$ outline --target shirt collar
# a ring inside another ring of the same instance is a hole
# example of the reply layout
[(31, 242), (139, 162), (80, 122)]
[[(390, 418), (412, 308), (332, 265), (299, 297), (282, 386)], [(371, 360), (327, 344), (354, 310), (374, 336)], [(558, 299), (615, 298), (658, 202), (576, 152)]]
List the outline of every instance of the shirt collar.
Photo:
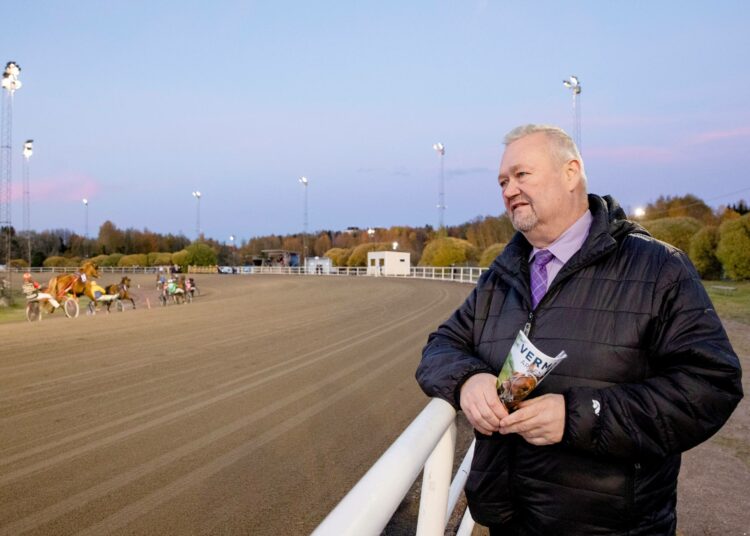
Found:
[[(564, 265), (582, 246), (588, 235), (593, 219), (590, 210), (586, 210), (582, 216), (557, 238), (554, 242), (545, 248), (549, 251)], [(530, 263), (540, 248), (533, 247), (529, 257)]]

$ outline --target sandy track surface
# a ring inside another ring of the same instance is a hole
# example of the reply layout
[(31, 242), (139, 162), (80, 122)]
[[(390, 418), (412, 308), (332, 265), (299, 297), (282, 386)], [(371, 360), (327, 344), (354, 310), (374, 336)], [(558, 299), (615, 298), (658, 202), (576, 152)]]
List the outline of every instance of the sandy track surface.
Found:
[[(159, 307), (152, 276), (135, 276), (137, 310), (69, 320), (57, 313), (38, 323), (0, 324), (4, 350), (0, 360), (0, 536), (22, 534), (308, 534), (427, 403), (413, 377), (426, 336), (459, 305), (470, 289), (468, 285), (395, 279), (211, 275), (197, 277), (202, 294), (191, 304)], [(750, 517), (742, 501), (750, 484), (747, 402), (743, 404), (716, 438), (686, 454), (680, 484), (680, 528), (683, 535), (749, 533)], [(392, 535), (413, 533), (416, 504), (407, 504), (387, 532)], [(746, 366), (750, 345), (745, 325), (726, 326)]]
[(0, 534), (305, 534), (310, 532), (427, 403), (413, 377), (427, 334), (461, 302), (471, 287), (437, 282), (354, 278), (237, 277), (216, 275), (196, 278), (202, 295), (191, 304), (158, 307), (151, 276), (135, 278), (138, 310), (68, 320), (57, 313), (38, 322), (0, 325), (5, 350), (0, 365)]

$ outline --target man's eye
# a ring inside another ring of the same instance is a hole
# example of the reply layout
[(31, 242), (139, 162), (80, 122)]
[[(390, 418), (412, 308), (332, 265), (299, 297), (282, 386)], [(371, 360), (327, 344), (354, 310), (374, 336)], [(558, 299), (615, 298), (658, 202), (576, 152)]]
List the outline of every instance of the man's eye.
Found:
[(521, 177), (528, 175), (528, 172), (524, 171), (521, 171), (517, 172), (516, 176), (520, 178)]

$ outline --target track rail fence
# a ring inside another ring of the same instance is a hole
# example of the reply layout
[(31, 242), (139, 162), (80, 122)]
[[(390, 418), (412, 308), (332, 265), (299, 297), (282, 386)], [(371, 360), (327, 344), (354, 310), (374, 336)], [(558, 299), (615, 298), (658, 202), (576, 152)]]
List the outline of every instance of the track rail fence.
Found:
[[(301, 267), (261, 266), (216, 266), (208, 267), (190, 266), (187, 273), (200, 274), (214, 274), (219, 273), (229, 275), (275, 274), (290, 275), (331, 276), (368, 276), (440, 280), (474, 284), (487, 268), (471, 267), (411, 267), (409, 274), (376, 274), (368, 273), (368, 269), (364, 267), (332, 267), (328, 273), (319, 273), (307, 272)], [(158, 267), (99, 267), (100, 273), (133, 274), (155, 274), (159, 271)], [(31, 268), (12, 268), (12, 273), (74, 273), (79, 269), (75, 267), (35, 267)]]
[[(313, 532), (313, 536), (343, 536), (380, 535), (421, 471), (424, 468), (416, 536), (442, 536), (455, 508), (466, 481), (474, 451), (473, 441), (451, 482), (451, 475), (456, 444), (455, 411), (449, 403), (439, 399), (432, 399), (424, 409)], [(474, 522), (466, 508), (456, 536), (469, 536), (473, 530)]]

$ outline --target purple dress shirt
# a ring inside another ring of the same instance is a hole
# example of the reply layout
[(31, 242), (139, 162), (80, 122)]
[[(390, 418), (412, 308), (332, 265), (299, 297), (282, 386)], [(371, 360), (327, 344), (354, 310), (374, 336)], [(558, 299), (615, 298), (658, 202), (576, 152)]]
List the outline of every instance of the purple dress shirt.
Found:
[[(547, 289), (567, 261), (581, 248), (589, 233), (593, 218), (590, 211), (586, 210), (584, 214), (551, 244), (545, 248), (555, 256), (546, 266), (547, 272)], [(539, 250), (539, 248), (534, 247), (529, 257), (530, 264), (533, 258)]]

